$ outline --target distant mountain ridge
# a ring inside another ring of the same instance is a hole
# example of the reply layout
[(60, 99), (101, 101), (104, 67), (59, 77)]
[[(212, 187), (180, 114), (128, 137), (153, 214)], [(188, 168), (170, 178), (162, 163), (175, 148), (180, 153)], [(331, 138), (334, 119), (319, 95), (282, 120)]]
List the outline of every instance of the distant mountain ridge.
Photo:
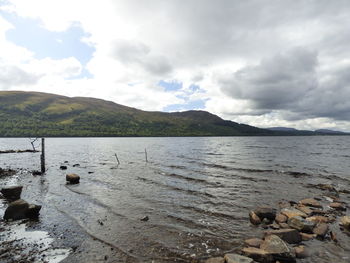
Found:
[(309, 130), (299, 130), (294, 128), (284, 127), (273, 127), (265, 129), (278, 132), (284, 132), (297, 135), (349, 135), (349, 133), (338, 131), (327, 129), (318, 129), (313, 131)]
[(144, 111), (100, 99), (80, 97), (71, 98), (59, 95), (36, 92), (10, 91), (0, 91), (0, 136), (5, 137), (78, 136), (233, 136), (256, 135), (274, 135), (275, 132), (247, 125), (224, 120), (217, 116), (205, 111), (189, 111), (169, 113), (165, 112), (152, 112)]
[(80, 136), (84, 137), (93, 136), (100, 137), (107, 136), (111, 137), (118, 136), (238, 136), (311, 135), (325, 135), (330, 133), (322, 131), (317, 132), (307, 131), (300, 131), (288, 128), (282, 128), (285, 130), (263, 129), (248, 125), (225, 120), (209, 112), (193, 110), (181, 112), (169, 112), (145, 111), (96, 98), (78, 97), (72, 98), (48, 93), (15, 91), (0, 91), (0, 137), (51, 137)]

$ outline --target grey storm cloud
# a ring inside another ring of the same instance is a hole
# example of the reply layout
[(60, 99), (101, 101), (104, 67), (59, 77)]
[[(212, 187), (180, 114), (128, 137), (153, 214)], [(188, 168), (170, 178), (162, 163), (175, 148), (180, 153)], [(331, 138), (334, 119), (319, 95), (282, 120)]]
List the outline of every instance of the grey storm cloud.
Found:
[(218, 82), (223, 91), (228, 95), (236, 99), (250, 100), (257, 109), (271, 110), (278, 109), (284, 109), (292, 107), (306, 94), (317, 87), (317, 79), (315, 69), (317, 65), (317, 54), (316, 52), (298, 48), (283, 54), (279, 54), (267, 59), (263, 59), (259, 65), (246, 67), (232, 74), (219, 77)]
[(0, 65), (0, 87), (5, 90), (14, 87), (25, 85), (33, 85), (37, 83), (40, 77), (34, 74), (29, 73), (20, 68), (16, 66), (10, 65)]
[(233, 73), (219, 76), (217, 80), (223, 92), (233, 98), (249, 101), (254, 109), (262, 111), (285, 111), (284, 118), (288, 120), (299, 120), (307, 118), (327, 117), (337, 120), (350, 120), (350, 102), (348, 99), (350, 96), (350, 64), (335, 70), (323, 70), (319, 69), (318, 56), (317, 52), (302, 48), (297, 48), (281, 54), (278, 54), (262, 60), (260, 64), (253, 66), (248, 66)]

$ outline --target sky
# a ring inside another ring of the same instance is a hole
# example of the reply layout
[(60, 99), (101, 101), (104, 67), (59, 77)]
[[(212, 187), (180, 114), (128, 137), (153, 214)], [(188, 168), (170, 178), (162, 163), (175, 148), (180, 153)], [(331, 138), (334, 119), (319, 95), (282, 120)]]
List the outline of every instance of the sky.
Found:
[(75, 0), (0, 0), (0, 90), (38, 91), (73, 96), (95, 97), (144, 110), (161, 111), (206, 110), (223, 118), (264, 128), (280, 126), (311, 130), (322, 128), (350, 131), (350, 4), (348, 0), (216, 0), (101, 0), (97, 1)]

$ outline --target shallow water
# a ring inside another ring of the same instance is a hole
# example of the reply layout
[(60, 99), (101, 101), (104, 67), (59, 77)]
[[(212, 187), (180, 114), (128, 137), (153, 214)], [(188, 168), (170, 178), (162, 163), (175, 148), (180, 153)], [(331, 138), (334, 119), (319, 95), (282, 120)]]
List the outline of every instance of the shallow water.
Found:
[[(111, 248), (120, 261), (133, 262), (155, 260), (160, 262), (187, 261), (191, 258), (204, 258), (210, 255), (221, 255), (240, 246), (243, 239), (257, 235), (258, 230), (249, 225), (248, 214), (249, 210), (259, 205), (276, 206), (279, 200), (297, 200), (315, 195), (320, 195), (320, 191), (309, 187), (309, 184), (332, 183), (340, 188), (349, 188), (350, 172), (350, 136), (320, 136), (316, 137), (238, 137), (160, 138), (46, 138), (46, 162), (48, 171), (44, 176), (34, 177), (25, 173), (20, 176), (25, 183), (23, 193), (24, 199), (44, 205), (38, 227), (45, 227), (49, 232), (54, 221), (68, 237), (73, 229), (84, 236)], [(40, 170), (39, 153), (0, 154), (0, 167), (20, 168)], [(340, 235), (338, 239), (346, 241), (342, 248), (323, 248), (319, 255), (302, 262), (328, 262), (328, 257), (346, 263), (350, 254), (349, 237)], [(31, 149), (29, 139), (0, 139), (0, 150), (13, 149)], [(77, 185), (65, 185), (65, 173), (78, 173), (81, 177), (81, 183)], [(73, 262), (84, 262), (98, 256), (97, 254), (84, 257), (75, 257)], [(59, 170), (60, 165), (68, 165), (68, 171)], [(139, 220), (147, 215), (150, 221), (144, 222)], [(118, 165), (115, 154), (121, 163)], [(147, 163), (145, 154), (147, 148)], [(71, 234), (73, 240), (76, 234)]]

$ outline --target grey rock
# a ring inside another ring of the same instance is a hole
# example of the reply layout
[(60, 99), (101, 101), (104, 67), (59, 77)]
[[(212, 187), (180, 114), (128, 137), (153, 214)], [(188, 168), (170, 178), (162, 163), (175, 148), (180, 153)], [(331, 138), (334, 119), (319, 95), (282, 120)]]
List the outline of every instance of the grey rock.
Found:
[(224, 258), (226, 263), (252, 263), (255, 261), (251, 258), (236, 254), (226, 254)]
[(294, 249), (293, 251), (282, 239), (275, 235), (271, 235), (266, 237), (260, 248), (265, 251), (272, 255), (275, 260), (278, 260), (282, 262), (296, 262)]
[(23, 186), (13, 186), (9, 187), (5, 187), (1, 189), (1, 192), (3, 196), (7, 199), (15, 201), (16, 200), (20, 199)]

